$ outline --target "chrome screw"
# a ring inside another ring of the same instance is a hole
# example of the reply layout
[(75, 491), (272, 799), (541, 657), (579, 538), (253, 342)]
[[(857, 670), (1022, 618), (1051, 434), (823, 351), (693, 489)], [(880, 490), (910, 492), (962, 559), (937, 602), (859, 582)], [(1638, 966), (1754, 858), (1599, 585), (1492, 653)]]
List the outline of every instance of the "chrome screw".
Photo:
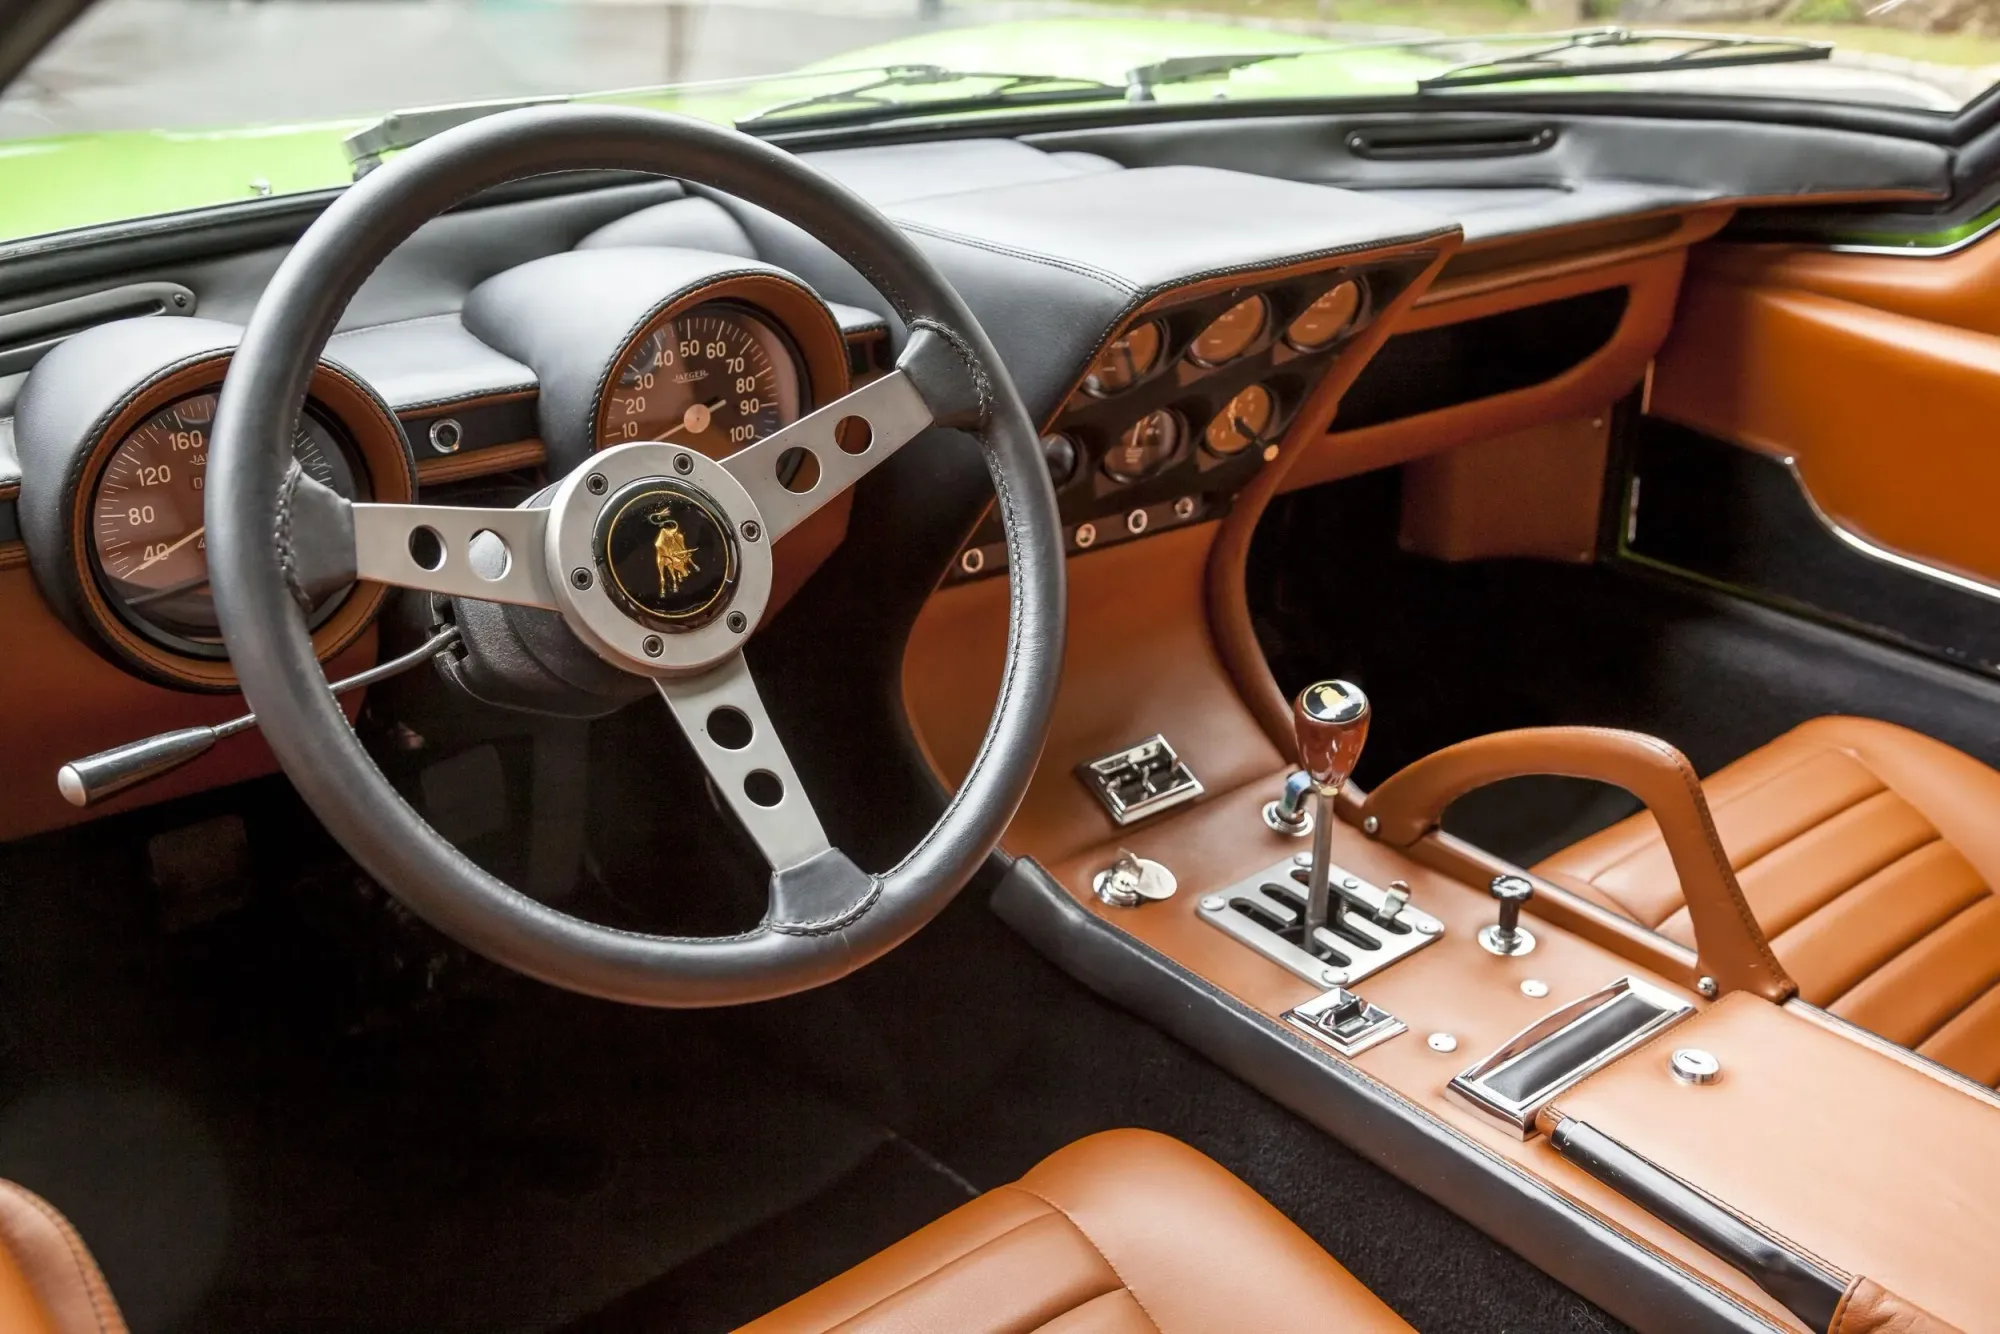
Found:
[(1203, 910), (1211, 912), (1221, 911), (1226, 905), (1226, 899), (1220, 895), (1210, 895), (1205, 897), (1200, 901), (1200, 905)]
[(589, 568), (579, 567), (571, 571), (570, 580), (573, 586), (579, 590), (586, 590), (590, 588), (593, 582), (593, 576)]
[(675, 456), (673, 466), (676, 472), (684, 475), (693, 471), (694, 463), (693, 455), (682, 453)]
[(601, 474), (593, 473), (587, 476), (585, 484), (587, 489), (591, 494), (600, 495), (604, 494), (608, 487), (607, 479)]
[(1349, 979), (1349, 973), (1343, 969), (1329, 968), (1322, 972), (1322, 981), (1331, 986), (1343, 986)]
[(1520, 985), (1520, 990), (1524, 996), (1531, 998), (1542, 998), (1547, 996), (1549, 992), (1549, 985), (1543, 980), (1530, 978), (1522, 981)]
[(741, 611), (730, 611), (725, 618), (726, 627), (732, 632), (739, 634), (743, 633), (747, 625), (747, 619)]
[(1454, 1035), (1444, 1032), (1433, 1032), (1427, 1039), (1427, 1045), (1434, 1051), (1442, 1053), (1449, 1053), (1457, 1050), (1458, 1042)]
[(645, 654), (650, 657), (657, 657), (662, 654), (664, 647), (663, 640), (657, 635), (648, 635), (642, 642), (642, 648)]
[(1715, 979), (1709, 976), (1701, 976), (1696, 983), (1696, 990), (1705, 998), (1712, 999), (1717, 996), (1719, 989)]
[(756, 520), (747, 520), (740, 525), (739, 533), (746, 542), (757, 542), (761, 536), (761, 526)]
[(1370, 815), (1365, 817), (1362, 823), (1363, 832), (1372, 837), (1379, 833), (1380, 823), (1378, 816)]

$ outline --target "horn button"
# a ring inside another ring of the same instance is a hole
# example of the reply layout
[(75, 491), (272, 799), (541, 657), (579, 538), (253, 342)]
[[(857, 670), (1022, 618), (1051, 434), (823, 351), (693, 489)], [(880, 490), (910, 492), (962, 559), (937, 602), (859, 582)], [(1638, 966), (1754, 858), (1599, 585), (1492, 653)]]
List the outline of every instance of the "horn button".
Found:
[(671, 634), (689, 633), (707, 625), (727, 609), (738, 583), (740, 564), (735, 529), (714, 499), (691, 485), (665, 478), (644, 478), (623, 487), (605, 503), (595, 526), (592, 555), (606, 594), (627, 615), (651, 628)]
[(679, 447), (653, 442), (637, 442), (603, 451), (559, 484), (550, 500), (545, 553), (559, 610), (571, 629), (600, 656), (626, 670), (657, 677), (706, 671), (739, 650), (763, 618), (770, 596), (773, 570), (771, 538), (750, 492), (721, 462)]

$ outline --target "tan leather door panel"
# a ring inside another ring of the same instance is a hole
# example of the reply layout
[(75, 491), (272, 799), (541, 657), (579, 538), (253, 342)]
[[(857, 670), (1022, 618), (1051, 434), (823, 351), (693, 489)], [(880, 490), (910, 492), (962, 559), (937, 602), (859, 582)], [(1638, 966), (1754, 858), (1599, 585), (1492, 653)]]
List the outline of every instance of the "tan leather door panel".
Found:
[[(1719, 252), (1691, 268), (1673, 329), (1657, 360), (1649, 410), (1713, 436), (1792, 460), (1811, 498), (1835, 523), (1880, 547), (1986, 582), (2000, 584), (2000, 527), (1991, 519), (2000, 488), (2000, 335), (1983, 330), (2000, 304), (2000, 264), (1815, 254), (1807, 266), (1798, 251), (1738, 248)], [(1991, 282), (1984, 292), (1942, 296), (1937, 264), (1968, 281)], [(1952, 324), (1847, 298), (1864, 295), (1909, 310), (1963, 322)], [(1906, 287), (1890, 287), (1884, 264), (1908, 267)], [(1841, 290), (1838, 296), (1792, 284), (1807, 283)]]

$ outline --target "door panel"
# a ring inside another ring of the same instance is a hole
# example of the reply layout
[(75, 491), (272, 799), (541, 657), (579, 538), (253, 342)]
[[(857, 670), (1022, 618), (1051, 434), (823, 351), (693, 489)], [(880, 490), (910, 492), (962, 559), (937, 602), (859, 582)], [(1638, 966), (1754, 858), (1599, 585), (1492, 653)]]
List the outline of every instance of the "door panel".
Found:
[(1817, 507), (1842, 528), (1886, 550), (1986, 584), (2000, 585), (2000, 525), (1993, 522), (1994, 502), (2000, 495), (2000, 248), (1991, 242), (1947, 259), (1891, 258), (1737, 248), (1691, 266), (1674, 327), (1657, 360), (1648, 411), (1718, 438), (1794, 462), (1800, 481)]

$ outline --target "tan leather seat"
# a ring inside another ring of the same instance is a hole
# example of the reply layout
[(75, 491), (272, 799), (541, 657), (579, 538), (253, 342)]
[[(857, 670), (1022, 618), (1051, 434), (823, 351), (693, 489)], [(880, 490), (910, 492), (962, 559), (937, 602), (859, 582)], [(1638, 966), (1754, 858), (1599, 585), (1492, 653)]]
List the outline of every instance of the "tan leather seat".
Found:
[(11, 1182), (0, 1181), (0, 1330), (12, 1334), (125, 1334), (127, 1327), (95, 1261), (67, 1220), (42, 1198)]
[(922, 1330), (960, 1334), (1179, 1334), (1398, 1331), (1410, 1329), (1280, 1213), (1224, 1169), (1191, 1148), (1151, 1132), (1122, 1129), (1089, 1137), (1054, 1154), (1017, 1182), (988, 1192), (862, 1264), (746, 1327), (742, 1334), (919, 1334)]
[[(1702, 783), (1719, 833), (1750, 905), (1804, 999), (1989, 1085), (2000, 1084), (2000, 867), (2000, 773), (1939, 741), (1891, 724), (1848, 716), (1813, 719), (1719, 771)], [(1678, 883), (1651, 816), (1642, 813), (1574, 845), (1534, 868), (1540, 874), (1688, 945), (1693, 943)]]

